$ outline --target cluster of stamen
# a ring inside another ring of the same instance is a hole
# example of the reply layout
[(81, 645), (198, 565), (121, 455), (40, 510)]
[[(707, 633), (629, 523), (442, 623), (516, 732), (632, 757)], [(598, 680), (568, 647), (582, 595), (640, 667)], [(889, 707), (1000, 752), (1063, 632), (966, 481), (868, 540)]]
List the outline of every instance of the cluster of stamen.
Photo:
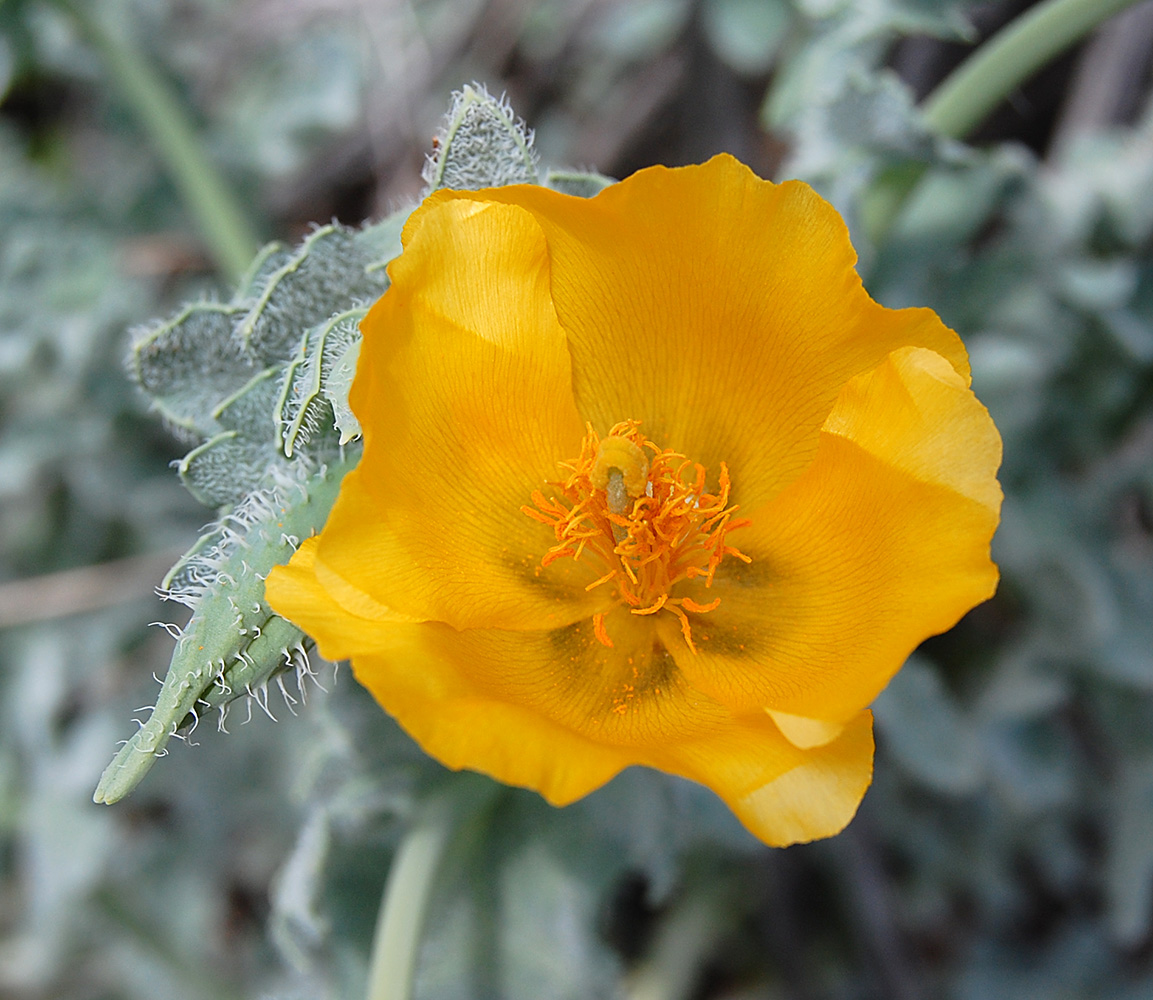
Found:
[[(531, 494), (533, 505), (520, 508), (526, 515), (553, 528), (557, 541), (541, 559), (542, 568), (567, 557), (592, 563), (600, 574), (585, 590), (613, 585), (619, 600), (638, 615), (652, 615), (664, 610), (676, 616), (688, 647), (696, 653), (687, 612), (706, 613), (720, 605), (720, 598), (701, 604), (687, 596), (671, 597), (672, 588), (683, 581), (701, 578), (708, 589), (722, 560), (729, 555), (748, 563), (750, 558), (726, 542), (727, 534), (752, 522), (733, 518), (738, 506), (728, 504), (731, 482), (726, 464), (721, 462), (716, 492), (708, 492), (705, 467), (678, 453), (660, 448), (641, 434), (639, 421), (630, 420), (616, 424), (603, 440), (589, 427), (576, 460), (560, 463), (568, 478), (552, 484), (561, 496), (546, 497), (539, 489)], [(594, 633), (601, 644), (614, 645), (606, 629), (604, 612), (593, 616)]]

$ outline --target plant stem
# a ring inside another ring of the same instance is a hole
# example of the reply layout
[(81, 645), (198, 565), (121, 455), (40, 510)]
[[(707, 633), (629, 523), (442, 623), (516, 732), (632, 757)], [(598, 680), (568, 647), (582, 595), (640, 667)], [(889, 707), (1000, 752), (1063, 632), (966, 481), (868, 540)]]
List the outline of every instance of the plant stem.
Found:
[[(921, 111), (925, 124), (939, 135), (961, 139), (977, 126), (1009, 94), (1040, 67), (1110, 17), (1141, 0), (1044, 0), (1003, 28), (975, 51), (924, 100)], [(866, 231), (874, 242), (881, 244), (929, 166), (924, 163), (914, 163), (886, 171), (875, 180), (864, 205)]]
[(100, 54), (107, 70), (147, 133), (155, 149), (166, 165), (190, 213), (197, 222), (217, 267), (229, 280), (236, 281), (244, 272), (260, 242), (240, 203), (203, 151), (194, 128), (174, 90), (137, 50), (116, 32), (105, 26), (87, 3), (79, 2), (65, 7), (81, 25)]
[(468, 817), (473, 816), (491, 800), (500, 787), (488, 780), (465, 774), (451, 779), (446, 789), (422, 805), (397, 850), (385, 888), (375, 933), (367, 987), (367, 1000), (411, 1000), (419, 950), (428, 907), (446, 849)]
[(968, 57), (926, 100), (923, 107), (925, 120), (931, 129), (945, 136), (961, 138), (979, 124), (1005, 97), (1043, 65), (1111, 16), (1140, 0), (1044, 0), (1009, 24)]

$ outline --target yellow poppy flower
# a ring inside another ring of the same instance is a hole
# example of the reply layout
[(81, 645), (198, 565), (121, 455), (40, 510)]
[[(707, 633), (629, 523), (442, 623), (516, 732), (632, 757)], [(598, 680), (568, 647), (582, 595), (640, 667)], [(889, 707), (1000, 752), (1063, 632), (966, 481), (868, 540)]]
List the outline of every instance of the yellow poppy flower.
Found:
[(871, 703), (915, 646), (994, 593), (998, 575), (988, 550), (999, 512), (1000, 436), (972, 392), (964, 346), (930, 309), (883, 309), (863, 291), (845, 226), (834, 210), (802, 182), (767, 183), (727, 155), (698, 167), (647, 169), (585, 201), (531, 185), (433, 195), (410, 217), (389, 290), (368, 314), (351, 404), (364, 430), (364, 458), (346, 479), (326, 527), (267, 581), (271, 606), (313, 635), (326, 658), (351, 659), (356, 676), (428, 753), (452, 768), (473, 768), (564, 805), (592, 791), (632, 764), (648, 765), (708, 785), (766, 843), (779, 845), (831, 835), (849, 822), (872, 776)]

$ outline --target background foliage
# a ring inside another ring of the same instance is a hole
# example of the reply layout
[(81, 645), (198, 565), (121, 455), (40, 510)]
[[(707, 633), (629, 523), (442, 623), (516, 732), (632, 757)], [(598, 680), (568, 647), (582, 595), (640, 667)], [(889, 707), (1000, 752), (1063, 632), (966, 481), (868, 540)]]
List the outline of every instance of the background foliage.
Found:
[[(30, 1000), (359, 996), (382, 886), (397, 843), (419, 803), (455, 781), (481, 803), (453, 845), (434, 900), (418, 978), (418, 997), (830, 998), (1147, 997), (1153, 987), (1153, 120), (1149, 99), (1153, 12), (1140, 5), (1026, 86), (965, 145), (933, 138), (914, 105), (974, 41), (1023, 5), (898, 0), (108, 0), (91, 4), (6, 0), (0, 7), (0, 995)], [(766, 176), (809, 179), (847, 216), (870, 292), (887, 305), (930, 304), (968, 342), (977, 390), (1005, 435), (1005, 518), (994, 548), (1004, 576), (998, 596), (919, 651), (877, 703), (877, 778), (850, 830), (832, 841), (774, 852), (757, 845), (705, 790), (635, 769), (566, 811), (430, 763), (340, 670), (294, 719), (276, 700), (226, 737), (202, 730), (163, 761), (129, 800), (109, 809), (89, 801), (99, 772), (167, 664), (172, 640), (146, 624), (167, 614), (150, 590), (208, 517), (167, 466), (187, 450), (150, 416), (122, 370), (126, 328), (231, 287), (215, 276), (194, 219), (111, 68), (93, 25), (160, 72), (193, 118), (201, 146), (240, 195), (258, 235), (296, 242), (312, 222), (377, 220), (419, 194), (421, 161), (453, 87), (483, 79), (535, 127), (542, 160), (622, 176), (650, 162), (685, 163), (728, 149)], [(921, 183), (890, 226), (892, 192), (921, 170)]]

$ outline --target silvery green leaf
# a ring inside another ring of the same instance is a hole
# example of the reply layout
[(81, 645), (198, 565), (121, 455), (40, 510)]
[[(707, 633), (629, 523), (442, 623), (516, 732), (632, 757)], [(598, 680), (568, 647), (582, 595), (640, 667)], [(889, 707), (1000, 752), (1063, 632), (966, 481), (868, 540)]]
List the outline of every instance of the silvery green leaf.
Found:
[(562, 193), (580, 197), (592, 197), (615, 182), (612, 178), (593, 172), (570, 171), (549, 169), (545, 173), (543, 182), (545, 186)]
[(222, 117), (216, 124), (217, 141), (227, 145), (253, 169), (275, 180), (300, 173), (333, 145), (362, 123), (366, 72), (373, 59), (363, 43), (363, 25), (354, 18), (323, 17), (308, 19), (307, 28), (299, 34), (291, 28), (277, 33), (277, 46), (253, 45), (221, 82), (228, 88), (220, 97)]
[(254, 441), (275, 440), (273, 414), (279, 390), (280, 368), (268, 367), (252, 376), (248, 382), (233, 394), (220, 402), (213, 412), (213, 417), (222, 428), (235, 431)]
[[(1145, 566), (1139, 564), (1115, 566), (1108, 575), (1111, 602), (1109, 606), (1114, 616), (1104, 622), (1101, 633), (1088, 659), (1090, 667), (1099, 676), (1142, 692), (1153, 692), (1153, 581), (1153, 577)], [(1091, 626), (1097, 624), (1091, 620), (1087, 624)]]
[(876, 31), (927, 34), (972, 41), (974, 37), (973, 27), (964, 17), (962, 11), (967, 7), (977, 6), (980, 0), (863, 0), (794, 0), (795, 5), (804, 15), (817, 20), (839, 19), (856, 23)]
[(1062, 168), (1037, 178), (1051, 221), (1077, 240), (1088, 240), (1093, 223), (1101, 218), (1129, 249), (1141, 247), (1153, 229), (1153, 161), (1148, 154), (1149, 137), (1153, 129), (1153, 119), (1147, 118), (1134, 132), (1093, 132), (1082, 135), (1055, 151)]
[(544, 982), (550, 985), (547, 994), (556, 1000), (584, 1000), (589, 997), (611, 996), (620, 972), (616, 957), (602, 944), (597, 929), (597, 918), (602, 902), (592, 882), (540, 840), (528, 840), (507, 861), (500, 876), (499, 891), (501, 919), (498, 934), (502, 988), (501, 995), (513, 1000), (539, 1000)]
[(806, 45), (798, 47), (785, 57), (766, 96), (761, 113), (764, 124), (771, 129), (788, 128), (798, 121), (806, 109), (825, 107), (839, 97), (854, 79), (862, 81), (868, 79), (868, 68), (877, 62), (885, 43), (866, 25), (849, 22), (819, 29)]
[(684, 29), (692, 13), (692, 4), (687, 0), (622, 0), (607, 7), (603, 15), (591, 25), (592, 41), (600, 51), (621, 62), (632, 62), (651, 59), (667, 49)]
[(560, 998), (616, 996), (621, 972), (618, 957), (600, 941), (600, 918), (626, 877), (644, 879), (647, 903), (662, 908), (676, 905), (686, 858), (698, 851), (716, 858), (719, 852), (739, 856), (763, 849), (711, 791), (691, 782), (641, 768), (630, 768), (593, 794), (562, 810), (555, 810), (533, 793), (515, 789), (504, 790), (487, 816), (461, 835), (452, 862), (444, 867), (456, 873), (434, 905), (422, 952), (416, 997), (467, 999), (492, 995), (533, 1000), (543, 994)]
[(506, 100), (493, 98), (482, 85), (472, 85), (454, 93), (451, 105), (434, 145), (434, 151), (427, 163), (423, 175), (429, 192), (444, 188), (470, 190), (513, 184), (539, 182), (538, 165), (531, 132), (513, 113)]
[(1135, 293), (1139, 281), (1138, 261), (1127, 257), (1119, 257), (1112, 259), (1100, 259), (1084, 258), (1066, 263), (1055, 276), (1058, 287), (1067, 301), (1076, 306), (1087, 311), (1098, 311), (1118, 309), (1128, 304)]
[(1066, 678), (1052, 670), (1042, 672), (1036, 661), (1044, 657), (1032, 642), (1023, 642), (1008, 655), (998, 660), (980, 697), (976, 707), (977, 718), (983, 723), (1035, 718), (1047, 715), (1067, 702), (1070, 696), (1070, 687)]
[(270, 468), (278, 464), (279, 451), (271, 441), (255, 441), (235, 430), (226, 430), (213, 436), (186, 455), (177, 466), (181, 480), (192, 495), (204, 505), (215, 508), (237, 505), (264, 480)]
[[(105, 771), (95, 792), (94, 801), (112, 804), (128, 794), (164, 752), (167, 742), (183, 728), (196, 726), (202, 713), (218, 708), (222, 727), (225, 707), (238, 697), (249, 696), (268, 714), (268, 682), (287, 671), (295, 672), (299, 697), (304, 698), (303, 679), (311, 673), (303, 632), (273, 612), (264, 598), (264, 579), (273, 567), (287, 562), (301, 540), (321, 530), (345, 474), (360, 456), (350, 454), (343, 465), (320, 469), (309, 475), (298, 466), (295, 480), (286, 472), (272, 479), (267, 488), (250, 491), (241, 504), (206, 533), (211, 542), (199, 542), (169, 578), (181, 591), (169, 591), (168, 598), (192, 607), (193, 615), (184, 629), (174, 629), (176, 648), (160, 694), (147, 722), (130, 738)], [(287, 701), (292, 697), (280, 686)]]
[[(271, 935), (276, 946), (296, 969), (334, 972), (347, 981), (363, 979), (365, 955), (357, 952), (372, 934), (381, 892), (394, 848), (420, 799), (447, 779), (445, 769), (422, 752), (360, 684), (337, 684), (330, 694), (310, 707), (307, 717), (309, 739), (300, 742), (294, 787), (308, 816), (276, 881), (271, 899)], [(363, 992), (363, 981), (332, 991), (337, 997)], [(443, 914), (436, 915), (437, 926), (444, 922)], [(451, 874), (443, 884), (453, 886)]]
[[(893, 74), (887, 72), (875, 75), (846, 75), (823, 101), (806, 106), (788, 119), (796, 136), (796, 147), (789, 156), (788, 175), (815, 179), (827, 176), (831, 178), (866, 163), (869, 156), (884, 156), (887, 160), (931, 162), (944, 146), (922, 123), (907, 86)], [(773, 112), (780, 117), (784, 111)]]
[(360, 307), (337, 314), (307, 331), (294, 358), (287, 365), (274, 409), (277, 415), (277, 436), (286, 456), (292, 458), (297, 449), (339, 429), (341, 445), (355, 435), (345, 435), (351, 428), (347, 397), (353, 375), (361, 336), (358, 325), (368, 310)]
[(536, 1000), (543, 996), (564, 1000), (613, 996), (620, 966), (599, 939), (597, 920), (605, 887), (618, 869), (592, 871), (591, 858), (573, 848), (572, 839), (564, 834), (563, 818), (532, 793), (505, 791), (471, 831), (462, 831), (444, 867), (458, 874), (438, 900), (426, 928), (415, 991), (416, 1000), (472, 1000), (487, 995), (519, 1000)]
[(279, 241), (274, 241), (264, 245), (257, 253), (245, 273), (240, 277), (232, 300), (234, 304), (240, 305), (254, 296), (264, 285), (272, 274), (291, 259), (291, 251)]
[(332, 408), (336, 427), (339, 432), (339, 444), (343, 446), (361, 435), (361, 425), (349, 405), (349, 393), (355, 373), (361, 345), (360, 340), (353, 340), (333, 362), (327, 377), (322, 384), (322, 389)]
[(131, 374), (165, 419), (177, 427), (201, 437), (208, 437), (220, 429), (213, 414), (220, 401), (244, 386), (258, 369), (233, 337), (233, 327), (244, 311), (233, 304), (202, 302), (188, 305), (171, 319), (136, 333), (128, 361)]
[(1128, 308), (1109, 310), (1101, 316), (1105, 328), (1124, 352), (1138, 364), (1147, 365), (1153, 363), (1153, 326), (1147, 318)]
[(377, 223), (369, 223), (356, 233), (354, 240), (359, 251), (364, 253), (372, 262), (366, 267), (369, 274), (381, 271), (402, 252), (401, 234), (406, 223), (413, 210), (413, 206), (409, 205), (393, 212)]
[(958, 153), (948, 164), (942, 164), (924, 173), (904, 206), (891, 234), (893, 241), (916, 241), (918, 253), (925, 247), (941, 258), (949, 253), (955, 256), (957, 247), (971, 240), (1001, 206), (1012, 186), (1023, 181), (1031, 164), (1025, 156), (1001, 151), (975, 156), (962, 154), (949, 144), (938, 144), (931, 139), (932, 149), (921, 144), (927, 137), (913, 124), (915, 135), (907, 148), (893, 151), (913, 159), (937, 156), (947, 149)]
[(270, 275), (235, 330), (241, 348), (265, 365), (288, 361), (296, 353), (303, 332), (357, 301), (374, 301), (387, 287), (387, 273), (371, 267), (380, 261), (380, 251), (371, 239), (363, 239), (358, 231), (335, 224), (317, 228), (306, 238), (288, 261)]
[(1056, 809), (1067, 808), (1074, 795), (1076, 779), (1068, 734), (1048, 719), (1007, 722), (984, 729), (982, 744), (988, 764), (988, 772), (993, 787), (1011, 806), (1015, 813), (1021, 816), (1034, 816)]
[(586, 840), (603, 845), (604, 856), (594, 857), (588, 852), (585, 860), (609, 879), (628, 871), (645, 875), (649, 896), (655, 904), (665, 901), (675, 890), (682, 857), (703, 844), (722, 845), (727, 849), (740, 852), (756, 849), (757, 843), (713, 792), (696, 783), (643, 768), (629, 768), (593, 794), (569, 808), (570, 824), (581, 824), (587, 831)]
[(6, 37), (0, 37), (0, 102), (6, 96), (15, 74), (16, 66), (16, 56), (12, 45)]

